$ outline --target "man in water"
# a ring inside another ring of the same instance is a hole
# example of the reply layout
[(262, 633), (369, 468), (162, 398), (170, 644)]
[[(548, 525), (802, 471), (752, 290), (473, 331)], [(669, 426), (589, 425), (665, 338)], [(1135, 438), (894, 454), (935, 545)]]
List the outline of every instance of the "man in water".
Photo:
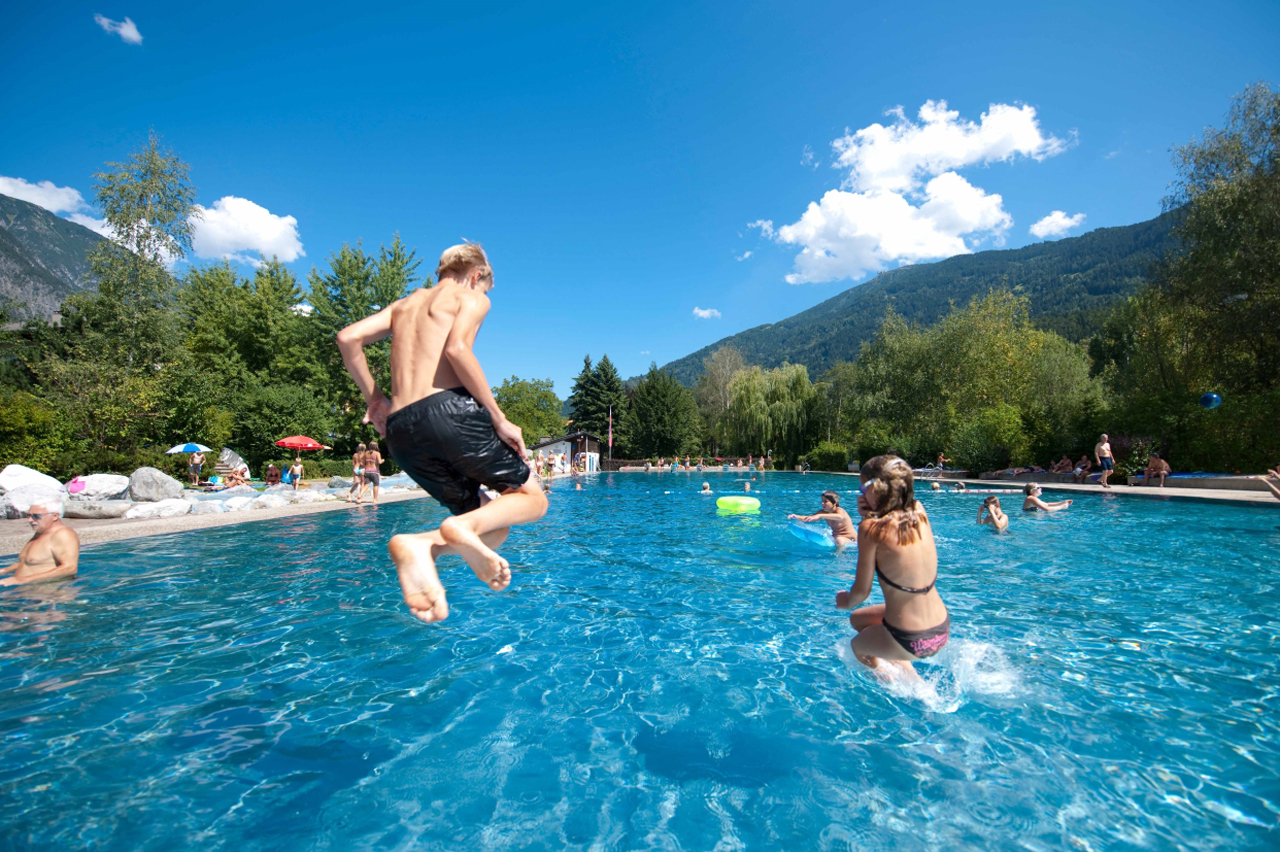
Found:
[[(451, 247), (442, 254), (436, 273), (437, 286), (418, 290), (339, 332), (338, 344), (346, 366), (368, 404), (365, 418), (386, 438), (392, 458), (413, 479), (452, 513), (435, 531), (392, 536), (388, 548), (397, 571), (405, 602), (419, 619), (431, 623), (448, 617), (448, 604), (434, 563), (441, 555), (460, 554), (481, 581), (494, 590), (504, 590), (512, 580), (508, 562), (493, 549), (506, 540), (511, 526), (539, 520), (547, 510), (548, 500), (524, 460), (523, 430), (509, 421), (496, 402), (472, 348), (491, 304), (488, 294), (494, 286), (494, 273), (481, 246), (469, 243)], [(390, 336), (393, 397), (389, 400), (376, 385), (363, 351), (366, 346)], [(482, 484), (499, 495), (482, 505), (480, 490)]]
[(49, 581), (74, 577), (77, 573), (80, 548), (78, 534), (61, 521), (61, 500), (51, 499), (45, 502), (32, 505), (27, 513), (34, 533), (32, 539), (23, 547), (17, 562), (0, 570), (0, 574), (13, 574), (0, 579), (0, 585), (14, 585)]
[(1096, 444), (1094, 454), (1097, 465), (1102, 469), (1101, 482), (1103, 488), (1110, 488), (1108, 481), (1109, 476), (1114, 468), (1114, 460), (1107, 433), (1100, 436), (1100, 441)]

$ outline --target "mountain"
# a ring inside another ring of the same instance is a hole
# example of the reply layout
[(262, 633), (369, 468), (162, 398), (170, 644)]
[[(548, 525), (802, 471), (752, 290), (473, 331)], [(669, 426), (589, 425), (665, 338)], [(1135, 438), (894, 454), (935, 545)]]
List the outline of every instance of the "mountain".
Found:
[(89, 229), (60, 217), (34, 204), (0, 194), (0, 303), (10, 302), (11, 319), (51, 318), (67, 296), (74, 292), (96, 287), (90, 276), (88, 253), (105, 238)]
[(992, 288), (1006, 286), (1029, 297), (1031, 316), (1037, 325), (1079, 342), (1097, 331), (1111, 306), (1146, 282), (1152, 264), (1178, 245), (1171, 231), (1175, 214), (1169, 213), (1136, 225), (1098, 229), (1080, 236), (1008, 250), (994, 250), (890, 270), (794, 316), (730, 336), (664, 366), (683, 383), (691, 386), (703, 372), (702, 361), (714, 350), (729, 344), (741, 350), (747, 362), (770, 368), (785, 362), (805, 364), (814, 380), (839, 360), (854, 361), (863, 342), (871, 340), (890, 306), (906, 320), (923, 325), (935, 324), (955, 306), (961, 306)]

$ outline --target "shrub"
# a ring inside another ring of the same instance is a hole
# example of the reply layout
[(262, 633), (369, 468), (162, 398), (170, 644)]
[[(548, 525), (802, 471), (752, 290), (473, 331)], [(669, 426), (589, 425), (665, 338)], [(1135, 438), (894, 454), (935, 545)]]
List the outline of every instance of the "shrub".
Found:
[(848, 457), (848, 449), (844, 446), (834, 442), (824, 441), (808, 452), (806, 456), (812, 468), (819, 471), (847, 471)]
[(1008, 467), (1011, 462), (1022, 463), (1029, 460), (1029, 444), (1018, 409), (1002, 404), (983, 411), (958, 428), (953, 436), (951, 444), (953, 456), (958, 467), (977, 473), (992, 471)]

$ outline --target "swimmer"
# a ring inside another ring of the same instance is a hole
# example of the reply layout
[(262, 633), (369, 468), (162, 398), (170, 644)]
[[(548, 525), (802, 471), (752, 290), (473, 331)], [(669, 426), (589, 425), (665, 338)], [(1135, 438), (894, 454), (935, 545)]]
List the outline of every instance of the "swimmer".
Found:
[(744, 484), (744, 492), (750, 492), (751, 490), (751, 484), (749, 481)]
[(953, 491), (963, 491), (967, 490), (964, 482), (960, 481), (956, 482)]
[(930, 485), (932, 491), (938, 491), (942, 488), (938, 482), (932, 482)]
[(582, 491), (583, 487), (581, 482), (575, 484), (575, 490)]
[(703, 482), (699, 494), (714, 494), (708, 482)]
[(816, 521), (824, 521), (828, 523), (835, 543), (839, 546), (857, 543), (857, 532), (848, 512), (839, 506), (839, 495), (833, 491), (824, 491), (821, 497), (821, 507), (819, 511), (813, 514), (805, 516), (790, 514), (786, 517), (790, 520), (798, 520), (804, 523), (808, 523)]
[(1066, 509), (1074, 502), (1070, 499), (1060, 501), (1044, 502), (1039, 495), (1043, 493), (1039, 485), (1035, 483), (1028, 483), (1024, 489), (1025, 499), (1022, 507), (1024, 511), (1035, 511), (1039, 510), (1052, 512)]
[(885, 454), (872, 459), (861, 467), (862, 492), (856, 507), (863, 519), (858, 528), (859, 548), (856, 578), (851, 589), (836, 594), (836, 607), (849, 610), (871, 596), (873, 577), (877, 577), (886, 603), (859, 608), (850, 615), (850, 624), (859, 632), (850, 642), (856, 657), (880, 678), (890, 679), (888, 664), (909, 677), (917, 677), (912, 663), (938, 653), (949, 641), (949, 613), (935, 587), (938, 575), (936, 546), (925, 508), (914, 498), (912, 469), (903, 459)]
[(62, 504), (60, 499), (51, 498), (44, 502), (31, 505), (27, 515), (34, 535), (22, 548), (18, 561), (0, 570), (0, 574), (13, 574), (0, 579), (0, 585), (16, 585), (72, 578), (77, 574), (80, 544), (77, 533), (61, 522)]
[(997, 496), (993, 495), (987, 497), (979, 508), (976, 523), (989, 525), (999, 533), (1007, 530), (1009, 523), (1008, 516), (1003, 513)]
[[(468, 243), (448, 248), (439, 259), (435, 287), (423, 287), (340, 331), (337, 339), (343, 362), (368, 404), (365, 417), (387, 441), (390, 455), (400, 468), (452, 513), (437, 529), (422, 533), (393, 535), (388, 544), (406, 604), (418, 619), (430, 623), (448, 618), (449, 608), (435, 561), (446, 553), (462, 556), (480, 581), (496, 592), (506, 589), (511, 580), (510, 564), (493, 549), (505, 541), (512, 526), (534, 522), (545, 515), (549, 504), (535, 476), (523, 460), (525, 449), (522, 430), (510, 421), (496, 402), (472, 346), (489, 309), (495, 274), (481, 246)], [(391, 337), (390, 377), (394, 395), (389, 400), (379, 388), (365, 358), (365, 347)], [(499, 493), (488, 502), (481, 501), (481, 484)]]

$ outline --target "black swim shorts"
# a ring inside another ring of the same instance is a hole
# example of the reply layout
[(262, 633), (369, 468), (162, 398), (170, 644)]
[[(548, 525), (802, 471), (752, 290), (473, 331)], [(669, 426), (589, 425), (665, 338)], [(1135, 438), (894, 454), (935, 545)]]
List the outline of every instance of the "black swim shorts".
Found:
[(1102, 469), (1110, 471), (1114, 469), (1114, 460), (1110, 457), (1104, 457), (1100, 459)]
[(464, 388), (455, 388), (428, 396), (394, 412), (387, 419), (386, 436), (391, 456), (407, 475), (456, 516), (480, 506), (479, 489), (481, 484), (500, 492), (522, 486), (530, 476), (529, 468), (513, 449), (498, 438), (488, 411), (474, 400)]

